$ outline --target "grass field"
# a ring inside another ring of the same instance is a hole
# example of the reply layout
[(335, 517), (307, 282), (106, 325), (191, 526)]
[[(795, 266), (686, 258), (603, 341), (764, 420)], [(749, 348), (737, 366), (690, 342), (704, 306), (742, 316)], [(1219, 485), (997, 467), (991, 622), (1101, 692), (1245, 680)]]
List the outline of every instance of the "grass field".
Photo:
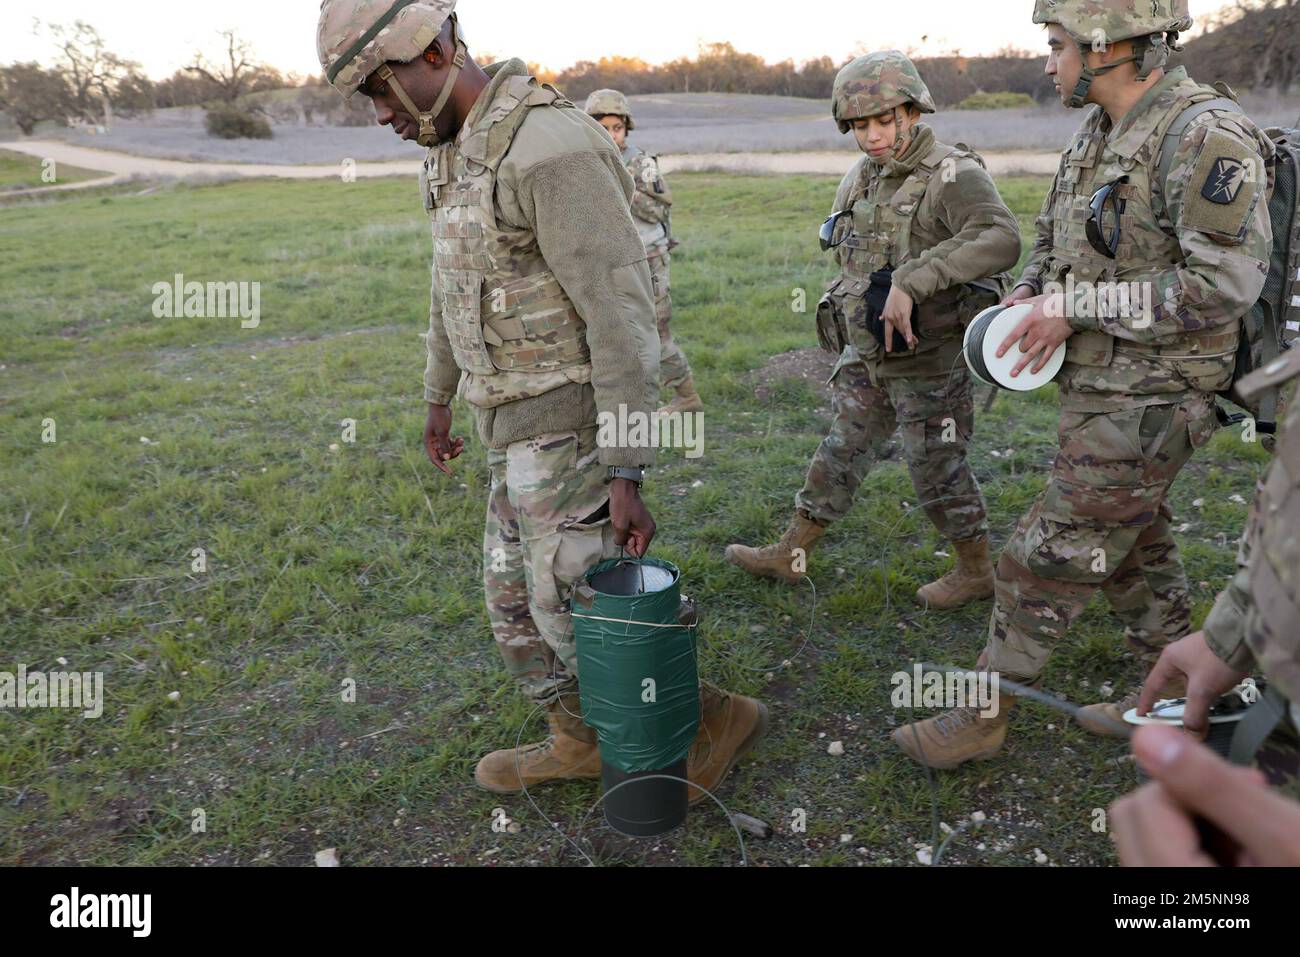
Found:
[(42, 179), (44, 168), (40, 159), (26, 154), (0, 149), (0, 192), (8, 190), (32, 188), (81, 181), (107, 175), (101, 172), (68, 165), (59, 165), (54, 168), (54, 180), (50, 182)]
[[(509, 683), (488, 633), (478, 581), (486, 473), (482, 448), (473, 440), (452, 481), (438, 475), (420, 450), (429, 247), (414, 181), (378, 180), (359, 183), (254, 181), (204, 187), (122, 188), (0, 210), (0, 323), (6, 331), (0, 367), (0, 669), (104, 671), (106, 706), (98, 720), (59, 710), (0, 710), (0, 863), (310, 864), (315, 851), (334, 846), (344, 864), (575, 863), (581, 860), (529, 801), (475, 791), (470, 771), (482, 752), (514, 742), (531, 710)], [(664, 456), (646, 491), (661, 531), (652, 553), (677, 563), (704, 612), (702, 673), (726, 687), (762, 696), (772, 706), (772, 732), (720, 793), (728, 807), (772, 822), (776, 836), (748, 844), (751, 861), (776, 865), (914, 864), (933, 839), (932, 794), (940, 821), (955, 828), (981, 810), (991, 824), (955, 839), (943, 862), (1033, 864), (1037, 848), (1055, 865), (1112, 863), (1111, 845), (1092, 815), (1134, 782), (1123, 744), (1093, 739), (1037, 704), (1017, 711), (1009, 749), (993, 761), (928, 778), (891, 746), (890, 675), (924, 659), (970, 664), (983, 643), (987, 605), (956, 614), (920, 613), (909, 594), (946, 565), (898, 456), (871, 476), (854, 511), (810, 560), (818, 595), (751, 580), (721, 558), (728, 541), (759, 542), (779, 529), (827, 421), (828, 405), (809, 384), (764, 373), (771, 357), (816, 345), (810, 316), (791, 313), (793, 289), (815, 301), (830, 269), (813, 238), (836, 189), (831, 178), (676, 177), (675, 332), (690, 356), (708, 406), (703, 459)], [(1188, 468), (1173, 495), (1200, 616), (1227, 575), (1263, 453), (1225, 432)], [(999, 545), (1040, 487), (1056, 443), (1051, 390), (1025, 397), (1002, 396), (980, 423), (973, 453)], [(1121, 694), (1141, 676), (1104, 605), (1095, 602), (1046, 675), (1049, 691), (1090, 701), (1104, 682)], [(718, 810), (701, 809), (684, 830), (645, 844), (616, 837), (593, 814), (583, 833), (599, 863), (735, 864), (737, 840)], [(179, 273), (189, 280), (261, 282), (261, 326), (242, 330), (238, 319), (155, 319), (152, 286)], [(539, 809), (573, 835), (598, 793), (586, 782), (535, 791)], [(1000, 185), (1027, 227), (1046, 187), (1044, 180), (1010, 179)], [(496, 807), (521, 825), (517, 834), (492, 831)], [(806, 833), (791, 833), (796, 808), (807, 811)], [(344, 419), (356, 420), (356, 444), (341, 440)], [(772, 394), (759, 403), (753, 389), (761, 372)]]

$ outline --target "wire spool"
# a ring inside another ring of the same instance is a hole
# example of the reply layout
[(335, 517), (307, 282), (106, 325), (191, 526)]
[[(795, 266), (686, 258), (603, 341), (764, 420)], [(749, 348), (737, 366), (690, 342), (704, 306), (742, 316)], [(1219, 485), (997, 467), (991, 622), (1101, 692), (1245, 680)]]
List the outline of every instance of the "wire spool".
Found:
[(1018, 376), (1012, 377), (1011, 371), (1024, 355), (1015, 346), (999, 359), (996, 353), (1002, 342), (1033, 309), (1032, 304), (1022, 303), (1010, 307), (999, 305), (984, 310), (967, 326), (963, 341), (963, 353), (972, 375), (977, 381), (994, 388), (1022, 392), (1033, 391), (1051, 382), (1059, 372), (1065, 360), (1066, 347), (1064, 343), (1059, 346), (1042, 370), (1034, 374), (1030, 368), (1023, 369)]
[[(1248, 708), (1241, 696), (1240, 689), (1235, 690), (1220, 698), (1212, 708), (1208, 718), (1209, 730), (1204, 744), (1225, 760), (1229, 760), (1233, 739), (1239, 723), (1244, 718)], [(1186, 698), (1159, 700), (1148, 715), (1138, 715), (1136, 708), (1128, 710), (1123, 716), (1124, 722), (1135, 727), (1155, 725), (1182, 728)], [(1138, 781), (1145, 783), (1149, 778), (1138, 768)]]

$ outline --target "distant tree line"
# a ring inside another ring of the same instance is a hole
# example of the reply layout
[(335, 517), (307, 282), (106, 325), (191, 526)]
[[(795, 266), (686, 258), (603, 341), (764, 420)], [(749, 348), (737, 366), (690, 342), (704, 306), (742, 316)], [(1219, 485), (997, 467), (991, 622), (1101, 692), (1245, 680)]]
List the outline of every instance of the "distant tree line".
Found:
[(202, 52), (195, 52), (192, 62), (166, 79), (155, 81), (143, 74), (139, 64), (109, 52), (98, 30), (81, 20), (69, 26), (38, 26), (52, 40), (59, 53), (48, 66), (29, 61), (0, 66), (0, 109), (27, 135), (42, 121), (111, 125), (114, 116), (130, 116), (160, 108), (236, 102), (248, 94), (302, 84), (302, 78), (281, 75), (278, 70), (255, 61), (248, 44), (231, 31), (222, 32), (221, 53), (211, 59)]
[[(665, 93), (740, 93), (811, 98), (829, 98), (837, 72), (848, 62), (823, 57), (798, 64), (788, 60), (770, 65), (757, 56), (736, 50), (729, 42), (703, 45), (694, 59), (681, 58), (658, 66), (631, 58), (610, 57), (595, 61), (582, 61), (565, 70), (544, 75), (570, 97), (578, 100), (601, 88), (616, 88), (630, 95)], [(1012, 92), (1043, 99), (1052, 93), (1052, 86), (1043, 73), (1043, 58), (1027, 51), (1005, 50), (993, 56), (977, 57), (954, 56), (917, 58), (916, 62), (939, 105), (954, 106), (977, 92)]]
[[(27, 135), (41, 122), (111, 124), (114, 115), (131, 115), (160, 108), (225, 105), (285, 122), (355, 125), (373, 122), (373, 112), (356, 98), (345, 105), (325, 84), (323, 77), (286, 76), (255, 59), (249, 47), (234, 31), (224, 31), (216, 54), (195, 53), (191, 63), (157, 82), (144, 75), (139, 65), (109, 51), (97, 30), (78, 20), (70, 26), (41, 26), (59, 52), (48, 66), (30, 62), (0, 66), (0, 109)], [(770, 64), (725, 42), (702, 45), (696, 56), (657, 65), (619, 55), (577, 63), (557, 74), (532, 65), (534, 71), (578, 101), (599, 88), (614, 87), (628, 94), (683, 93), (743, 93), (824, 99), (830, 96), (835, 75), (844, 64), (826, 56), (796, 64), (792, 59)], [(1175, 56), (1175, 63), (1189, 63), (1202, 81), (1223, 80), (1240, 89), (1274, 89), (1285, 93), (1300, 80), (1300, 0), (1235, 0), (1205, 19), (1206, 30)], [(1042, 54), (1008, 48), (990, 56), (916, 57), (916, 62), (939, 106), (951, 108), (984, 94), (1016, 94), (1046, 103), (1054, 95)], [(300, 88), (288, 97), (260, 97), (253, 95), (288, 87)], [(491, 60), (483, 51), (475, 51), (480, 60)]]
[(1190, 42), (1177, 61), (1187, 63), (1197, 77), (1208, 81), (1223, 80), (1235, 88), (1260, 91), (1272, 89), (1284, 95), (1300, 84), (1300, 0), (1236, 0), (1206, 19), (1207, 32)]
[[(715, 92), (829, 98), (837, 71), (848, 62), (824, 57), (797, 64), (789, 60), (769, 65), (759, 57), (736, 50), (730, 43), (704, 44), (694, 59), (683, 58), (655, 66), (633, 58), (613, 57), (581, 62), (545, 77), (576, 100), (599, 88), (616, 88), (628, 94)], [(1174, 64), (1191, 64), (1197, 77), (1206, 81), (1223, 80), (1240, 89), (1275, 89), (1283, 94), (1300, 82), (1300, 0), (1236, 0), (1205, 19), (1205, 30), (1174, 57)], [(913, 57), (938, 105), (951, 108), (980, 93), (1025, 94), (1042, 103), (1054, 98), (1053, 82), (1043, 73), (1045, 53), (1008, 48), (990, 56)]]

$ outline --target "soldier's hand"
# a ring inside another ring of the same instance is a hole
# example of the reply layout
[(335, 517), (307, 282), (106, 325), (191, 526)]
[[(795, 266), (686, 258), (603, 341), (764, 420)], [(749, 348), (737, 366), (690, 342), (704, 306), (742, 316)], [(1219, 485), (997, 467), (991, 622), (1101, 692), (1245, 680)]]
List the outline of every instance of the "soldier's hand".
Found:
[(1026, 284), (1022, 284), (1017, 286), (1002, 300), (1001, 305), (1008, 307), (1031, 299), (1038, 295), (1034, 287)]
[(1184, 713), (1184, 727), (1191, 734), (1201, 739), (1207, 736), (1209, 710), (1215, 701), (1246, 678), (1247, 674), (1236, 671), (1222, 661), (1209, 647), (1202, 632), (1196, 632), (1166, 646), (1145, 682), (1137, 707), (1138, 715), (1147, 715), (1159, 697), (1158, 691), (1173, 679), (1184, 678), (1187, 684), (1187, 701)]
[(1040, 295), (1022, 301), (1033, 304), (1033, 309), (1004, 340), (996, 355), (1001, 358), (1020, 342), (1021, 357), (1010, 373), (1013, 378), (1032, 363), (1032, 372), (1037, 373), (1048, 363), (1058, 347), (1074, 333), (1064, 316), (1063, 296)]
[(885, 352), (892, 352), (893, 334), (895, 330), (904, 337), (910, 349), (916, 349), (917, 341), (912, 328), (911, 317), (914, 306), (914, 300), (896, 284), (891, 286), (882, 314), (882, 319), (885, 325)]
[(464, 448), (464, 441), (462, 437), (451, 438), (450, 434), (452, 419), (452, 407), (430, 404), (424, 431), (424, 443), (429, 459), (435, 466), (448, 475), (454, 474), (445, 463), (460, 456)]
[(656, 533), (656, 525), (649, 511), (642, 500), (636, 483), (627, 479), (615, 479), (611, 482), (610, 495), (610, 507), (611, 523), (614, 533), (614, 544), (625, 548), (635, 559), (644, 557)]
[(1217, 862), (1202, 844), (1196, 823), (1199, 818), (1219, 829), (1228, 846), (1213, 848), (1218, 858), (1236, 866), (1300, 866), (1300, 804), (1268, 788), (1262, 774), (1254, 769), (1232, 766), (1201, 744), (1172, 728), (1150, 726), (1138, 728), (1133, 738), (1133, 750), (1138, 762), (1153, 781), (1111, 805), (1111, 829), (1123, 866), (1214, 866)]

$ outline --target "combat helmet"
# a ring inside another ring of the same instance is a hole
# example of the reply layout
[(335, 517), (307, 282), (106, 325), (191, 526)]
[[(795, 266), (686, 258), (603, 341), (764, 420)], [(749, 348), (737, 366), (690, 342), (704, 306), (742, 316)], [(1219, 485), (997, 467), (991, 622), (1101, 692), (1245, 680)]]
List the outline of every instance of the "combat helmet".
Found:
[[(375, 72), (388, 84), (407, 110), (419, 123), (418, 143), (427, 148), (438, 144), (434, 121), (444, 110), (468, 55), (455, 13), (455, 0), (322, 0), (316, 49), (327, 81), (347, 99), (355, 94), (368, 76)], [(439, 35), (448, 19), (453, 23), (452, 32), (455, 48), (451, 69), (438, 99), (429, 111), (419, 110), (388, 67), (389, 62), (407, 63), (418, 58)]]
[(593, 92), (588, 98), (585, 105), (585, 112), (592, 117), (597, 118), (608, 115), (621, 116), (628, 133), (635, 129), (628, 101), (625, 95), (619, 91), (611, 89), (602, 89)]
[(936, 108), (930, 92), (912, 61), (900, 51), (890, 50), (858, 57), (841, 69), (835, 80), (832, 97), (832, 113), (841, 133), (847, 133), (852, 120), (877, 115), (913, 102), (922, 113), (934, 113)]
[[(1033, 22), (1039, 24), (1057, 23), (1077, 42), (1082, 56), (1083, 67), (1079, 80), (1067, 104), (1071, 108), (1081, 108), (1094, 79), (1124, 63), (1138, 61), (1138, 78), (1144, 79), (1167, 64), (1171, 50), (1176, 50), (1178, 34), (1192, 26), (1188, 0), (1035, 0)], [(1133, 40), (1135, 50), (1131, 55), (1101, 67), (1089, 67), (1087, 53), (1124, 40)]]

